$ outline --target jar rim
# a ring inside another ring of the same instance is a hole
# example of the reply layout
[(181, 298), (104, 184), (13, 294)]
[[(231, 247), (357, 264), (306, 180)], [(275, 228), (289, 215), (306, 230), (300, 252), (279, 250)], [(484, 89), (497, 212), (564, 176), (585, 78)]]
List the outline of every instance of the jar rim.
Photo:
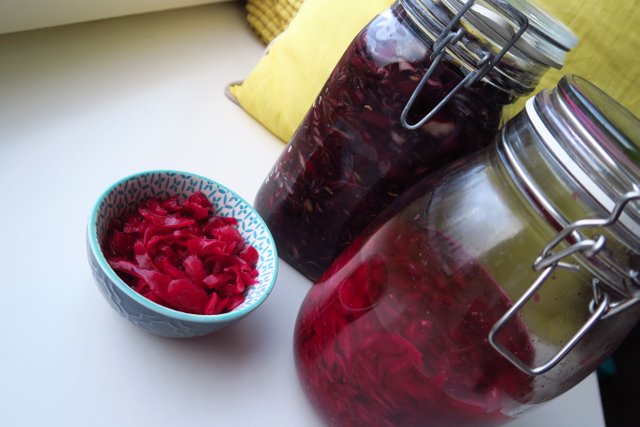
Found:
[(580, 76), (570, 74), (563, 77), (558, 84), (557, 90), (567, 106), (572, 110), (571, 114), (584, 128), (589, 129), (598, 135), (598, 139), (601, 144), (606, 145), (614, 160), (623, 164), (627, 169), (634, 170), (634, 176), (640, 180), (640, 119), (624, 106), (596, 86)]
[[(492, 40), (497, 46), (503, 46), (507, 44), (515, 32), (513, 20), (510, 16), (514, 13), (522, 14), (528, 21), (528, 26), (524, 33), (514, 44), (514, 48), (524, 56), (535, 60), (545, 65), (557, 68), (562, 68), (567, 53), (576, 46), (579, 40), (573, 31), (539, 6), (527, 0), (476, 0), (464, 17), (465, 21)], [(440, 0), (455, 15), (469, 0)]]
[[(527, 101), (525, 111), (529, 120), (546, 147), (567, 172), (580, 184), (583, 189), (607, 211), (611, 212), (615, 205), (627, 192), (640, 191), (640, 119), (599, 88), (582, 77), (569, 74), (564, 76), (553, 91), (545, 91)], [(619, 221), (638, 238), (640, 238), (640, 202), (628, 206)], [(556, 138), (561, 134), (566, 138)]]
[[(473, 75), (473, 81), (481, 80), (496, 87), (512, 96), (518, 97), (531, 93), (538, 85), (541, 77), (550, 67), (561, 68), (567, 53), (577, 42), (577, 37), (564, 25), (544, 12), (521, 0), (398, 0), (397, 2), (407, 14), (408, 20), (418, 35), (433, 43), (434, 51), (445, 51), (447, 60), (457, 64), (465, 76)], [(522, 11), (512, 5), (514, 1), (518, 4), (525, 4)]]

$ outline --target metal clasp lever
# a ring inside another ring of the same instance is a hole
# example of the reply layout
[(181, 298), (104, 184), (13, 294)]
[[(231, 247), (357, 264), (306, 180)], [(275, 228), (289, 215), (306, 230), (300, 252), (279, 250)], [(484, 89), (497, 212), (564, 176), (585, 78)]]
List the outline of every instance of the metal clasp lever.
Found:
[(407, 117), (415, 101), (434, 72), (445, 56), (445, 47), (455, 45), (462, 37), (464, 29), (460, 28), (455, 32), (451, 30), (460, 21), (462, 17), (474, 4), (476, 0), (468, 0), (465, 4), (445, 27), (433, 44), (433, 51), (430, 57), (432, 62), (409, 99), (401, 114), (400, 120), (403, 127), (410, 130), (414, 130), (422, 126), (447, 104), (456, 93), (464, 87), (468, 87), (484, 77), (502, 58), (528, 28), (529, 22), (526, 16), (503, 0), (490, 0), (489, 3), (497, 3), (503, 8), (509, 11), (511, 16), (518, 24), (519, 28), (504, 47), (493, 58), (489, 52), (481, 51), (481, 57), (477, 63), (478, 69), (471, 72), (464, 77), (429, 113), (416, 123), (412, 124), (408, 123)]
[[(603, 318), (612, 306), (609, 296), (601, 289), (599, 279), (593, 278), (592, 285), (594, 296), (589, 305), (591, 316), (568, 342), (552, 357), (548, 361), (537, 367), (532, 367), (525, 363), (497, 341), (496, 337), (500, 330), (524, 305), (538, 290), (557, 268), (562, 268), (576, 271), (580, 269), (577, 264), (561, 262), (567, 257), (580, 252), (587, 258), (595, 256), (605, 247), (606, 239), (602, 234), (595, 239), (585, 239), (578, 231), (585, 228), (606, 227), (614, 224), (620, 217), (627, 204), (633, 201), (640, 200), (640, 192), (628, 192), (614, 207), (610, 215), (603, 219), (588, 219), (576, 221), (563, 229), (543, 250), (541, 255), (533, 263), (534, 270), (543, 272), (518, 300), (495, 324), (489, 333), (488, 338), (491, 345), (515, 366), (525, 373), (533, 376), (542, 374), (548, 371), (559, 363), (597, 322)], [(556, 247), (570, 235), (575, 239), (575, 243), (556, 253), (551, 252)], [(622, 304), (620, 308), (626, 308), (629, 304), (639, 302), (637, 298)], [(637, 272), (632, 270), (629, 274), (631, 279), (637, 278)]]

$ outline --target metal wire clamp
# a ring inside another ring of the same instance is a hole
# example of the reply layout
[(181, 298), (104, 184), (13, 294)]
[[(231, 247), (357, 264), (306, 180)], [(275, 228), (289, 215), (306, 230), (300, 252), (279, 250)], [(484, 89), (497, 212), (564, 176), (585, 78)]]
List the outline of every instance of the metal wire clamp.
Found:
[(489, 3), (499, 5), (502, 9), (506, 10), (511, 18), (518, 23), (518, 29), (507, 43), (493, 58), (491, 53), (482, 50), (478, 53), (480, 57), (476, 65), (478, 69), (468, 73), (433, 109), (420, 120), (413, 124), (408, 123), (407, 118), (412, 107), (422, 90), (446, 54), (445, 48), (455, 45), (461, 39), (464, 32), (461, 27), (453, 33), (452, 28), (459, 23), (464, 14), (473, 6), (476, 0), (467, 0), (465, 4), (445, 27), (433, 44), (433, 51), (430, 57), (432, 62), (409, 99), (401, 114), (400, 120), (403, 127), (410, 130), (414, 130), (422, 126), (447, 104), (456, 93), (464, 87), (468, 87), (485, 77), (490, 70), (496, 65), (527, 29), (529, 25), (529, 20), (524, 14), (503, 0), (488, 0)]
[[(640, 200), (640, 191), (627, 192), (620, 201), (616, 204), (608, 217), (603, 219), (589, 219), (579, 220), (564, 228), (551, 242), (546, 245), (541, 254), (533, 263), (534, 270), (542, 272), (535, 281), (510, 309), (497, 321), (489, 333), (488, 339), (493, 348), (515, 366), (528, 375), (535, 376), (543, 374), (555, 366), (570, 352), (595, 324), (604, 319), (640, 302), (640, 291), (626, 301), (613, 303), (607, 293), (603, 291), (600, 282), (597, 278), (592, 278), (593, 297), (589, 304), (590, 317), (570, 340), (553, 356), (549, 360), (537, 367), (531, 367), (498, 342), (496, 337), (500, 330), (524, 305), (538, 290), (557, 268), (569, 269), (574, 271), (579, 270), (578, 264), (562, 262), (565, 258), (580, 253), (589, 258), (598, 254), (606, 246), (606, 238), (601, 235), (593, 239), (585, 239), (578, 231), (587, 228), (607, 227), (615, 224), (621, 216), (626, 205), (631, 202)], [(577, 242), (555, 253), (552, 251), (569, 236)], [(638, 271), (633, 270), (628, 272), (627, 280), (638, 286)]]

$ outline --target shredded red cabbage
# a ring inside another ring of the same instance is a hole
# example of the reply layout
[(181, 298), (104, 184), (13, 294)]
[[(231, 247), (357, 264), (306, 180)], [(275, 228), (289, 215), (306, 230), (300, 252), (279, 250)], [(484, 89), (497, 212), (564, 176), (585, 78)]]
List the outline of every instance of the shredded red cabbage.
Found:
[[(532, 391), (531, 378), (513, 366), (490, 346), (487, 338), (489, 330), (511, 305), (510, 300), (483, 268), (465, 254), (461, 247), (441, 234), (412, 224), (392, 223), (367, 240), (359, 239), (343, 253), (311, 289), (301, 308), (295, 330), (295, 357), (298, 373), (307, 395), (329, 425), (343, 427), (484, 426), (501, 424), (511, 419), (507, 416), (529, 398)], [(524, 324), (518, 320), (508, 322), (499, 337), (501, 343), (526, 363), (533, 362), (534, 349)]]
[(189, 313), (210, 315), (230, 312), (244, 301), (247, 289), (257, 282), (258, 272), (256, 268), (259, 255), (255, 248), (245, 242), (237, 229), (237, 219), (217, 216), (212, 211), (211, 204), (204, 194), (197, 192), (184, 199), (176, 196), (164, 200), (152, 199), (143, 200), (134, 213), (113, 220), (107, 232), (102, 246), (108, 263), (128, 285), (149, 299), (166, 307)]

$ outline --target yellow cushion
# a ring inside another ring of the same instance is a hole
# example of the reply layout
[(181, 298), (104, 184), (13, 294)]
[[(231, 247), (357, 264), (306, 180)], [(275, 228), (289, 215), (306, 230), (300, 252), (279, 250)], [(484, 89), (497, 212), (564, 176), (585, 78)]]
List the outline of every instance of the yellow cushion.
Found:
[[(553, 87), (562, 76), (569, 73), (579, 75), (591, 81), (640, 117), (640, 91), (638, 87), (638, 78), (640, 78), (640, 33), (640, 0), (611, 1), (607, 0), (537, 0), (538, 4), (553, 15), (559, 18), (578, 35), (580, 42), (567, 56), (566, 65), (560, 70), (551, 69), (542, 79), (536, 91)], [(526, 99), (522, 99), (506, 110), (506, 117), (512, 116), (522, 108)]]
[[(288, 141), (308, 110), (344, 51), (354, 37), (377, 13), (392, 4), (393, 0), (305, 0), (286, 30), (273, 41), (268, 51), (243, 83), (230, 87), (230, 92), (244, 109), (283, 141)], [(549, 70), (538, 88), (553, 87), (563, 74), (570, 73), (581, 75), (596, 84), (640, 116), (640, 93), (633, 79), (640, 76), (640, 33), (636, 29), (640, 27), (640, 0), (627, 0), (614, 3), (608, 0), (537, 0), (538, 4), (567, 24), (580, 38), (580, 44), (568, 57), (566, 66), (561, 70)], [(524, 99), (506, 110), (506, 119), (522, 108)]]

